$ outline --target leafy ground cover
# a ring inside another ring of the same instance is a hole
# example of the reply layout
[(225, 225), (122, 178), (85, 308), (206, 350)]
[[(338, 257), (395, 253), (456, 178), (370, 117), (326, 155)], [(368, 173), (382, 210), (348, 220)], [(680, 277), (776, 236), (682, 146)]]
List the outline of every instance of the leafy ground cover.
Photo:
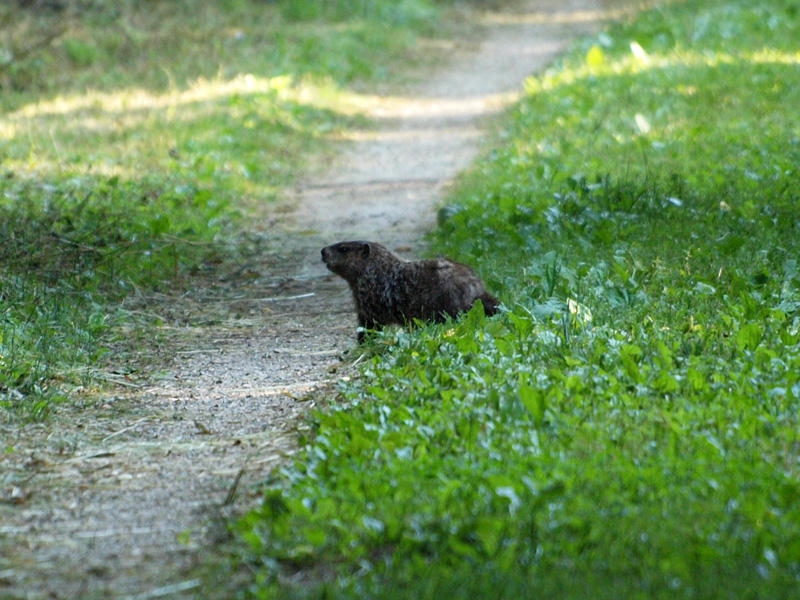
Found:
[(487, 320), (477, 308), (460, 322), (384, 333), (372, 339), (372, 354), (357, 380), (344, 383), (337, 403), (316, 415), (303, 456), (267, 485), (263, 505), (235, 525), (252, 583), (241, 594), (254, 597), (491, 598), (791, 598), (800, 586), (800, 177), (800, 53), (800, 9), (794, 1), (690, 0), (657, 8), (576, 46), (559, 64), (530, 81), (495, 149), (466, 176), (441, 212), (433, 249), (476, 264), (506, 304), (505, 313)]
[(265, 3), (254, 0), (151, 2), (10, 2), (0, 8), (0, 348), (0, 404), (7, 417), (39, 417), (72, 386), (91, 384), (90, 374), (114, 338), (113, 327), (133, 317), (117, 307), (122, 296), (198, 285), (198, 275), (216, 270), (221, 261), (234, 261), (270, 232), (242, 238), (242, 216), (253, 217), (293, 176), (330, 150), (329, 139), (358, 116), (349, 87), (354, 82), (381, 79), (402, 64), (421, 60), (415, 42), (442, 25), (442, 6), (423, 0), (388, 2)]

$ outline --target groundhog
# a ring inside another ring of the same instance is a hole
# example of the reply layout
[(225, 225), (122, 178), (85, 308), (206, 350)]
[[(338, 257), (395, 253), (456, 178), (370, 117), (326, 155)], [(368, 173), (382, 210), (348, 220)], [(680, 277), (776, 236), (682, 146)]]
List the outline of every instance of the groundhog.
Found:
[[(390, 324), (404, 324), (414, 319), (438, 322), (470, 310), (477, 299), (481, 300), (486, 315), (496, 314), (499, 303), (486, 289), (484, 284), (470, 267), (445, 258), (416, 261), (406, 261), (396, 256), (381, 244), (364, 241), (345, 241), (321, 249), (322, 260), (330, 270), (347, 281), (354, 297), (359, 326), (364, 329), (377, 329)], [(364, 333), (362, 329), (357, 335), (358, 342), (363, 341)]]

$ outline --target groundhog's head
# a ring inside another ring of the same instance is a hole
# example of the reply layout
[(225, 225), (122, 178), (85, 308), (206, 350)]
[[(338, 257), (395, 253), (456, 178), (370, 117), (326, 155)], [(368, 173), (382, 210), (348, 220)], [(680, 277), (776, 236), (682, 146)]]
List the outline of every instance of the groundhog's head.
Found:
[(349, 281), (354, 280), (363, 270), (369, 258), (371, 251), (371, 246), (370, 242), (360, 241), (344, 241), (326, 247), (321, 250), (322, 260), (331, 271)]

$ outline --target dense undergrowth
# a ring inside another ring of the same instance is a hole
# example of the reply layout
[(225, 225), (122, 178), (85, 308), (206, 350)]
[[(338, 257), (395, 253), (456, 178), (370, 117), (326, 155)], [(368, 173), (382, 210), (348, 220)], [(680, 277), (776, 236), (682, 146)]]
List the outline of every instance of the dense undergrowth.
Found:
[(132, 317), (118, 308), (117, 300), (132, 293), (179, 289), (198, 283), (191, 275), (213, 271), (221, 261), (233, 261), (259, 239), (238, 237), (243, 215), (251, 217), (302, 169), (329, 149), (328, 137), (358, 117), (346, 85), (383, 78), (422, 57), (414, 42), (442, 26), (442, 6), (425, 0), (362, 2), (263, 2), (259, 0), (118, 2), (88, 0), (5, 2), (0, 10), (0, 403), (7, 417), (41, 417), (66, 390), (91, 383), (91, 369), (103, 356), (117, 324)]
[(435, 250), (476, 264), (507, 306), (503, 315), (487, 319), (476, 309), (461, 322), (382, 334), (372, 341), (377, 351), (357, 381), (344, 384), (338, 403), (315, 417), (314, 432), (301, 458), (268, 486), (262, 506), (237, 524), (244, 560), (256, 574), (243, 594), (256, 597), (403, 598), (793, 598), (800, 587), (800, 125), (800, 7), (792, 0), (690, 0), (656, 9), (577, 46), (558, 65), (531, 80), (498, 145), (455, 190), (432, 239)]

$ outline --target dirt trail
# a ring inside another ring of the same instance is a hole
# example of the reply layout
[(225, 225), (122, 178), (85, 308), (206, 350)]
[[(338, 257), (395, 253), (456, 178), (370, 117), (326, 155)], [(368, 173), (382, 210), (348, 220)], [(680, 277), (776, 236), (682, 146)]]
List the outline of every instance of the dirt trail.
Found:
[[(422, 234), (434, 225), (435, 207), (449, 181), (475, 157), (486, 120), (515, 98), (525, 76), (547, 64), (571, 39), (620, 14), (608, 8), (635, 5), (631, 0), (525, 1), (512, 13), (483, 15), (486, 38), (471, 51), (463, 51), (427, 81), (396, 94), (365, 99), (365, 111), (377, 127), (349, 134), (352, 142), (326, 174), (302, 182), (291, 195), (291, 211), (275, 214), (273, 226), (278, 227), (277, 246), (238, 283), (179, 300), (215, 313), (219, 324), (176, 327), (168, 351), (172, 357), (165, 374), (143, 388), (88, 409), (76, 420), (74, 407), (61, 412), (51, 424), (1, 431), (2, 449), (12, 445), (16, 451), (0, 458), (0, 487), (15, 476), (13, 489), (1, 489), (0, 518), (0, 598), (204, 597), (199, 581), (183, 576), (215, 541), (215, 519), (253, 504), (257, 482), (295, 450), (295, 427), (314, 402), (312, 392), (335, 378), (327, 371), (354, 342), (355, 323), (345, 283), (328, 275), (320, 261), (319, 250), (325, 244), (348, 238), (374, 239), (412, 255), (419, 249)], [(239, 472), (243, 474), (232, 503), (222, 508)]]

